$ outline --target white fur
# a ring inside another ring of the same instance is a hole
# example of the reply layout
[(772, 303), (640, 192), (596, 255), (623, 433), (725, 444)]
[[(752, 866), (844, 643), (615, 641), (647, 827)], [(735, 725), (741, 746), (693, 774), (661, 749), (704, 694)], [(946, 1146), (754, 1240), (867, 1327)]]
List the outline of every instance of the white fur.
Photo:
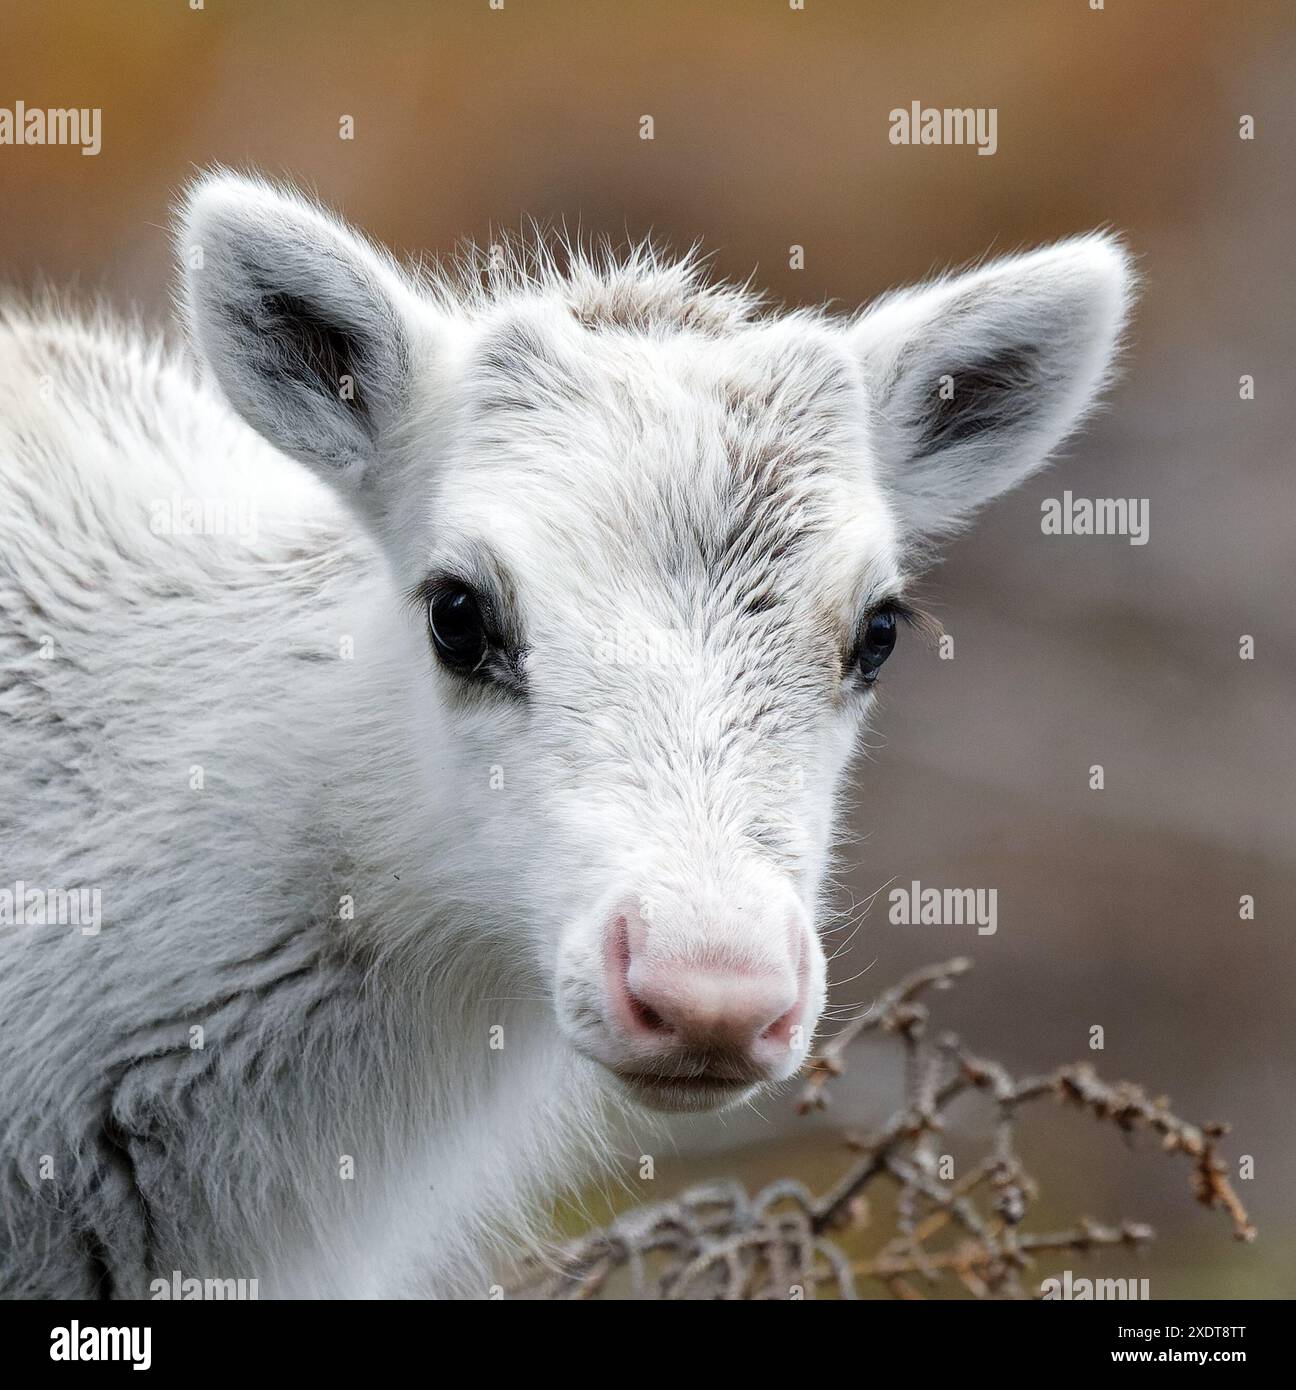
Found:
[[(546, 1195), (605, 1155), (612, 1084), (602, 1066), (598, 952), (608, 907), (629, 893), (652, 905), (653, 932), (678, 956), (719, 939), (758, 958), (782, 903), (816, 912), (830, 855), (835, 794), (871, 697), (842, 677), (842, 649), (869, 603), (902, 591), (913, 545), (1036, 468), (1091, 401), (1117, 337), (1129, 280), (1124, 254), (1107, 238), (1086, 238), (890, 300), (852, 324), (811, 313), (765, 315), (749, 291), (704, 285), (697, 266), (638, 249), (622, 260), (515, 252), (482, 283), (465, 274), (418, 279), (291, 192), (220, 173), (190, 191), (178, 233), (189, 331), (221, 390), (136, 330), (40, 308), (0, 319), (0, 883), (102, 889), (101, 934), (54, 926), (0, 927), (0, 1291), (37, 1295), (142, 1295), (153, 1276), (258, 1277), (263, 1295), (485, 1294), (500, 1230), (524, 1230)], [(486, 543), (506, 571), (524, 638), (518, 690), (470, 686), (437, 664), (411, 590)], [(914, 463), (932, 375), (1006, 343), (1039, 348), (1040, 375), (1007, 410), (997, 449), (991, 400), (973, 440)], [(177, 494), (256, 501), (257, 539), (151, 532), (149, 503)], [(677, 644), (667, 662), (609, 657), (619, 636), (668, 633)], [(362, 407), (319, 387), (319, 364), (355, 368)], [(822, 952), (813, 965), (813, 1016), (825, 990)]]

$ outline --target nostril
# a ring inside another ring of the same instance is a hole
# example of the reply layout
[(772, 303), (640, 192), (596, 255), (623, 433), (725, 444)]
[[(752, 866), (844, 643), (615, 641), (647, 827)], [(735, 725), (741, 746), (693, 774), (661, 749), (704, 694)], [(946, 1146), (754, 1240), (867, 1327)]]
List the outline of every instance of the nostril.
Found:
[(789, 926), (789, 933), (796, 984), (796, 995), (792, 1006), (779, 1016), (760, 1033), (759, 1041), (773, 1043), (785, 1047), (790, 1047), (795, 1030), (803, 1023), (807, 1003), (810, 962), (810, 936), (800, 918), (794, 917)]
[(632, 1029), (643, 1033), (671, 1036), (674, 1030), (658, 1010), (632, 988), (630, 981), (633, 949), (631, 937), (632, 925), (628, 914), (623, 914), (614, 920), (609, 937), (606, 964), (608, 987), (614, 1010), (618, 1011), (624, 1024), (629, 1024)]
[(634, 1021), (647, 1031), (669, 1034), (673, 1031), (657, 1011), (627, 988), (627, 998)]
[(765, 1029), (760, 1035), (760, 1040), (782, 1043), (789, 1043), (793, 1029), (799, 1022), (803, 1004), (799, 998), (795, 1004)]

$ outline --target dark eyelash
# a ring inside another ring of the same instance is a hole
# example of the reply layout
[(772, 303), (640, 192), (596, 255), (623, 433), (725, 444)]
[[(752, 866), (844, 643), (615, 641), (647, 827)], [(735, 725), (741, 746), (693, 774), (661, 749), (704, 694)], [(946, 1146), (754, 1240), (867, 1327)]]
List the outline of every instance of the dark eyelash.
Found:
[(858, 659), (862, 635), (873, 615), (881, 611), (890, 611), (908, 629), (919, 635), (922, 640), (930, 645), (938, 641), (943, 634), (943, 627), (935, 617), (908, 601), (897, 596), (880, 599), (871, 604), (862, 616), (853, 641), (843, 656), (843, 670), (849, 672), (853, 669)]
[(445, 581), (432, 576), (428, 576), (418, 582), (407, 591), (405, 597), (406, 606), (413, 611), (418, 612), (425, 608), (435, 596), (440, 586)]
[(886, 608), (895, 613), (897, 618), (926, 641), (936, 643), (944, 634), (943, 626), (935, 616), (903, 599), (892, 598), (875, 605), (870, 612), (875, 611), (879, 608)]
[(498, 605), (490, 591), (472, 576), (455, 572), (443, 572), (425, 577), (409, 590), (406, 599), (410, 608), (420, 613), (447, 587), (458, 586), (469, 590), (477, 602), (488, 641), (494, 646), (502, 648), (505, 644), (498, 619)]

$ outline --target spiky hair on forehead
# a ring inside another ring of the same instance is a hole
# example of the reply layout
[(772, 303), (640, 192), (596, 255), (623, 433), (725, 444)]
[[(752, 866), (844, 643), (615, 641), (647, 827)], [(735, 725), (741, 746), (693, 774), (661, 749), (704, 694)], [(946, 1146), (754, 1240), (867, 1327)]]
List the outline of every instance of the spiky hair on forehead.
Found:
[(707, 336), (722, 336), (757, 322), (771, 307), (767, 297), (755, 288), (750, 277), (742, 283), (723, 282), (711, 274), (710, 257), (697, 241), (678, 253), (650, 235), (618, 243), (610, 237), (584, 237), (563, 227), (547, 227), (533, 221), (519, 229), (494, 235), (484, 244), (465, 240), (448, 258), (418, 263), (419, 280), (443, 309), (473, 315), (536, 298), (563, 303), (583, 326), (595, 331), (651, 332), (664, 329), (692, 330)]

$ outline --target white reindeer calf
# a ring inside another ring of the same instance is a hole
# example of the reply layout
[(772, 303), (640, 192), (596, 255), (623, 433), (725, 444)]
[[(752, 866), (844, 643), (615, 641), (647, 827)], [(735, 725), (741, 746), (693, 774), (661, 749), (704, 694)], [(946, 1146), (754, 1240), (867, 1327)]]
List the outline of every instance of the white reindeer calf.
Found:
[[(46, 309), (3, 311), (0, 347), (0, 1291), (29, 1296), (147, 1296), (155, 1278), (257, 1278), (262, 1295), (486, 1294), (497, 1242), (599, 1154), (618, 1105), (665, 1111), (727, 1107), (797, 1072), (825, 996), (825, 959), (815, 930), (840, 780), (905, 612), (905, 588), (926, 544), (1037, 468), (1087, 410), (1106, 377), (1130, 294), (1127, 255), (1106, 236), (1087, 236), (886, 298), (860, 316), (767, 312), (748, 290), (707, 284), (692, 261), (524, 253), (488, 275), (415, 276), (292, 192), (217, 172), (189, 192), (178, 232), (187, 326), (206, 373), (131, 330)], [(94, 904), (93, 924), (58, 925), (67, 905)]]

